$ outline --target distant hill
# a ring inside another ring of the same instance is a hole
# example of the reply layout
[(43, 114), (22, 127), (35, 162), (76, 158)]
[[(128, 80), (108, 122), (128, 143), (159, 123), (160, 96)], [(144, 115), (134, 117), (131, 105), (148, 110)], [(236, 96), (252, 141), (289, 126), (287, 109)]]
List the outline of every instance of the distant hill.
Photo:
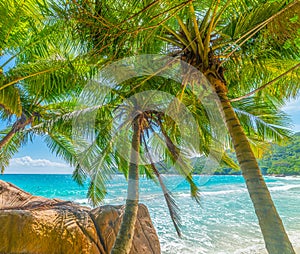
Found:
[[(283, 146), (273, 145), (270, 150), (263, 157), (263, 158), (258, 160), (261, 169), (263, 174), (273, 174), (296, 175), (300, 175), (300, 133), (296, 133), (289, 142)], [(229, 167), (220, 167), (214, 171), (214, 174), (219, 175), (235, 175), (242, 173)], [(204, 163), (202, 158), (194, 159), (194, 173), (199, 174), (203, 173), (203, 167)], [(235, 162), (236, 160), (235, 154), (229, 152), (229, 155)]]
[(270, 151), (264, 155), (263, 159), (259, 161), (263, 173), (272, 174), (298, 175), (300, 175), (300, 133), (296, 133), (290, 142), (283, 146), (273, 145)]

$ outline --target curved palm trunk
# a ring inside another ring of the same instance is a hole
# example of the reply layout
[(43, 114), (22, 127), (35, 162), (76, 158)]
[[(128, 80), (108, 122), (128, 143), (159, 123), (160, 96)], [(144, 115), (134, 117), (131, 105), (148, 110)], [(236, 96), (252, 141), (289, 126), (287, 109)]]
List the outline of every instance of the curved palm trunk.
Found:
[(219, 80), (213, 80), (214, 83), (210, 82), (217, 88), (217, 93), (221, 101), (220, 108), (221, 113), (231, 136), (238, 161), (242, 171), (242, 174), (245, 180), (249, 194), (255, 209), (255, 212), (258, 218), (260, 227), (263, 235), (266, 247), (270, 254), (294, 254), (295, 252), (289, 239), (285, 231), (283, 224), (279, 215), (277, 212), (268, 189), (262, 175), (256, 159), (246, 136), (234, 111), (227, 97), (223, 82)]
[(126, 205), (121, 227), (117, 236), (115, 244), (111, 253), (114, 254), (128, 254), (131, 249), (137, 215), (138, 210), (139, 194), (139, 183), (138, 185), (139, 177), (138, 167), (139, 161), (139, 152), (141, 140), (140, 141), (141, 133), (141, 128), (139, 119), (138, 117), (134, 120), (133, 127), (132, 147), (131, 154), (131, 159), (129, 167), (129, 177), (128, 184)]
[(31, 117), (27, 119), (21, 119), (17, 120), (10, 131), (4, 136), (2, 140), (0, 140), (0, 149), (2, 149), (6, 144), (10, 142), (10, 140), (14, 137), (16, 133), (25, 128), (26, 126), (32, 122), (32, 117)]
[(16, 133), (17, 132), (13, 129), (9, 131), (7, 135), (3, 137), (3, 138), (0, 142), (0, 149), (1, 149), (13, 138)]

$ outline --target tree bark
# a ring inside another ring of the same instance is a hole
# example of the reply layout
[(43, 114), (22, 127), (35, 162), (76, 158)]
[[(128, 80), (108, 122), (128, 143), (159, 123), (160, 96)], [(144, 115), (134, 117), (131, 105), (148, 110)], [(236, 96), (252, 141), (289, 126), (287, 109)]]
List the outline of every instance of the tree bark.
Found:
[(27, 118), (29, 119), (22, 119), (22, 118), (17, 120), (14, 124), (11, 130), (4, 136), (2, 140), (0, 140), (0, 149), (2, 149), (6, 144), (10, 142), (10, 141), (14, 136), (16, 133), (23, 129), (29, 124), (32, 122), (32, 117)]
[(128, 184), (126, 205), (124, 215), (122, 220), (121, 227), (117, 236), (116, 241), (111, 253), (114, 254), (127, 254), (130, 252), (135, 229), (135, 225), (137, 217), (138, 210), (139, 194), (139, 173), (138, 169), (139, 159), (139, 154), (141, 139), (141, 130), (140, 121), (139, 117), (135, 117), (133, 124), (133, 134), (132, 141), (131, 160), (129, 166), (129, 175)]
[(0, 142), (0, 149), (1, 149), (13, 138), (16, 133), (17, 132), (13, 129), (11, 130), (6, 134)]
[(229, 132), (232, 140), (238, 161), (242, 171), (250, 197), (254, 206), (255, 210), (263, 236), (268, 253), (273, 254), (296, 254), (285, 230), (281, 219), (276, 209), (257, 162), (249, 142), (231, 105), (227, 97), (225, 85), (221, 80), (210, 80), (213, 85), (218, 88), (216, 90), (221, 102), (220, 105), (220, 110)]

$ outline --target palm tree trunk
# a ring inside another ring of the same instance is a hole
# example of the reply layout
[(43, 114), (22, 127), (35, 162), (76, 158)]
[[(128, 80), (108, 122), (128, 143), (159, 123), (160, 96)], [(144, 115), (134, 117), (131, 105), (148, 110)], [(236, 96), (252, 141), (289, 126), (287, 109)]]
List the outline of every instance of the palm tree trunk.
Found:
[(132, 150), (131, 151), (131, 159), (129, 167), (129, 175), (127, 195), (126, 205), (121, 227), (117, 236), (116, 241), (111, 253), (114, 254), (127, 254), (130, 252), (135, 229), (135, 225), (138, 211), (139, 193), (139, 183), (138, 185), (139, 177), (138, 165), (139, 163), (139, 152), (141, 140), (141, 129), (139, 117), (136, 117), (133, 124)]
[(0, 140), (0, 149), (2, 149), (6, 144), (10, 142), (10, 141), (14, 136), (15, 134), (24, 128), (33, 121), (32, 117), (27, 118), (29, 119), (20, 119), (15, 122), (11, 130), (4, 136), (2, 140)]
[(0, 142), (0, 149), (1, 149), (13, 138), (16, 133), (17, 132), (13, 129), (11, 130), (6, 134)]
[(231, 137), (239, 164), (241, 168), (243, 177), (244, 177), (249, 194), (255, 209), (255, 212), (258, 218), (260, 227), (263, 235), (266, 247), (270, 254), (295, 254), (295, 252), (285, 230), (281, 219), (277, 211), (273, 202), (269, 191), (264, 180), (257, 162), (248, 140), (232, 107), (227, 97), (224, 83), (219, 80), (210, 80), (213, 85), (214, 83), (218, 95), (221, 101), (220, 106), (220, 110)]

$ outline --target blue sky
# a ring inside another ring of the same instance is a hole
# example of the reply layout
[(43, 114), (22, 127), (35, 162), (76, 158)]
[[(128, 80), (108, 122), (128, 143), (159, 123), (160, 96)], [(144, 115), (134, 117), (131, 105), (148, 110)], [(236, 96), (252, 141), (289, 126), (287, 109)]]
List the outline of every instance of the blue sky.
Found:
[(13, 173), (20, 174), (18, 173), (29, 174), (33, 174), (35, 173), (40, 174), (44, 173), (57, 174), (68, 174), (72, 173), (72, 168), (68, 165), (61, 159), (52, 154), (47, 146), (43, 141), (43, 137), (38, 136), (34, 138), (32, 143), (30, 142), (25, 146), (20, 149), (20, 150), (14, 157), (10, 162), (10, 166), (5, 170), (5, 173)]
[(283, 110), (290, 115), (293, 121), (293, 126), (289, 127), (293, 130), (297, 132), (300, 132), (300, 98), (296, 99), (298, 100), (292, 100), (289, 102), (287, 104), (284, 108), (283, 106)]
[[(38, 173), (65, 174), (72, 173), (72, 169), (61, 159), (56, 157), (55, 155), (51, 154), (49, 150), (43, 141), (42, 137), (36, 137), (33, 143), (30, 143), (21, 149), (14, 157), (11, 161), (10, 167), (6, 169), (5, 173), (22, 173), (26, 174), (33, 173)], [(300, 98), (297, 100), (292, 100), (282, 109), (290, 115), (293, 121), (293, 125), (289, 128), (295, 131), (300, 131)]]

